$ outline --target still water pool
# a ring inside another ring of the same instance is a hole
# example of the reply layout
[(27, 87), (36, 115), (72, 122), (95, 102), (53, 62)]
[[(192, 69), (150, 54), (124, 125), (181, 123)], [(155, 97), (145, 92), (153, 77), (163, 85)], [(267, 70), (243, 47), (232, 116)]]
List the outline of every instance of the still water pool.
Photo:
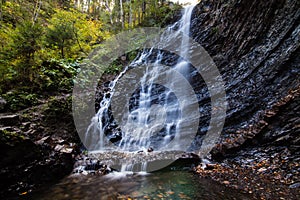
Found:
[(131, 172), (113, 173), (105, 176), (91, 175), (73, 175), (66, 178), (56, 185), (41, 192), (34, 197), (34, 199), (53, 200), (81, 200), (124, 199), (193, 199), (211, 200), (248, 199), (252, 199), (250, 195), (243, 194), (236, 190), (229, 189), (208, 179), (201, 179), (196, 175), (187, 171), (163, 171), (165, 172), (145, 173), (129, 173)]

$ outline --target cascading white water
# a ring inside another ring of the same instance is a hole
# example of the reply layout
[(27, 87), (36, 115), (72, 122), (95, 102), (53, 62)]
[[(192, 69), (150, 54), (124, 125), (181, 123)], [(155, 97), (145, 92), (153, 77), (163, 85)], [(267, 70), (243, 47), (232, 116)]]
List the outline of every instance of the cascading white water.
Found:
[[(117, 142), (114, 151), (126, 152), (143, 150), (146, 153), (148, 148), (153, 148), (163, 149), (172, 140), (174, 145), (166, 150), (175, 150), (180, 149), (181, 132), (179, 132), (180, 125), (182, 127), (181, 112), (182, 106), (180, 107), (178, 100), (171, 90), (158, 86), (155, 81), (163, 74), (168, 74), (161, 66), (161, 61), (164, 55), (163, 51), (159, 51), (155, 53), (155, 59), (151, 58), (151, 67), (145, 66), (145, 73), (138, 83), (140, 86), (136, 92), (136, 97), (132, 98), (132, 102), (135, 106), (129, 112), (127, 121), (122, 130), (121, 140)], [(97, 114), (93, 118), (91, 123), (86, 133), (86, 140), (92, 141), (93, 150), (101, 151), (106, 151), (111, 150), (109, 144), (105, 131), (111, 122), (109, 118), (109, 109), (113, 95), (115, 91), (115, 86), (122, 77), (131, 67), (143, 64), (149, 60), (154, 51), (153, 48), (140, 53), (142, 54), (134, 61), (113, 81), (109, 85), (109, 95), (104, 95)], [(166, 40), (171, 37), (175, 37), (179, 35), (189, 35), (191, 17), (194, 6), (188, 6), (183, 11), (182, 19), (168, 28), (168, 32), (162, 36), (161, 40)], [(188, 37), (182, 37), (181, 43), (177, 46), (180, 51), (179, 55), (188, 55), (190, 47)], [(183, 74), (188, 73), (187, 68), (188, 64), (186, 60), (179, 59), (174, 69)], [(134, 162), (123, 164), (122, 170), (132, 170)], [(169, 74), (168, 81), (176, 83), (177, 79)], [(143, 163), (141, 170), (145, 170), (147, 164)], [(157, 134), (159, 139), (155, 140)]]
[[(194, 6), (189, 6), (184, 9), (184, 13), (180, 23), (181, 23), (180, 26), (181, 28), (179, 30), (181, 33), (186, 35), (189, 36), (190, 32), (190, 27), (191, 17)], [(181, 54), (179, 55), (186, 55), (188, 53), (189, 49), (189, 38), (187, 37), (183, 37), (180, 48)]]

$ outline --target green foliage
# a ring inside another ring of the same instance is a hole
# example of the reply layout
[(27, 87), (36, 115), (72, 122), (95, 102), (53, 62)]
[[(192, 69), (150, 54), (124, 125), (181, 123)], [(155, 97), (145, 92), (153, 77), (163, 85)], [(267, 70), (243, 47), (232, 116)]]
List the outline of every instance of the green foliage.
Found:
[(151, 7), (153, 11), (154, 12), (150, 12), (143, 20), (140, 25), (146, 27), (151, 27), (155, 26), (156, 27), (163, 27), (169, 24), (174, 20), (174, 16), (178, 15), (179, 11), (183, 8), (179, 5), (175, 4), (176, 5), (168, 6), (161, 6), (157, 8)]
[(106, 33), (99, 32), (101, 25), (98, 21), (87, 20), (87, 15), (81, 13), (75, 10), (71, 10), (67, 11), (63, 10), (56, 10), (56, 12), (49, 21), (49, 24), (46, 30), (46, 41), (45, 39), (46, 46), (53, 50), (54, 52), (58, 52), (61, 59), (66, 57), (71, 58), (77, 58), (88, 53), (91, 49), (91, 44), (95, 43), (99, 38), (106, 39)]
[(45, 120), (48, 121), (57, 121), (59, 117), (60, 118), (68, 117), (72, 112), (72, 97), (71, 95), (67, 95), (69, 96), (59, 97), (54, 96), (49, 99), (46, 105), (43, 109), (42, 112), (45, 114), (46, 118)]
[(6, 109), (11, 111), (15, 111), (23, 109), (38, 104), (38, 95), (26, 91), (18, 90), (14, 90), (9, 92), (8, 92), (5, 94), (3, 94), (3, 98), (7, 101), (7, 105)]
[[(125, 29), (131, 29), (141, 26), (164, 26), (174, 15), (176, 11), (180, 8), (163, 0), (104, 0), (71, 1), (53, 0), (34, 1), (22, 0), (7, 0), (1, 1), (0, 10), (0, 93), (8, 102), (9, 108), (7, 109), (14, 111), (38, 104), (40, 95), (44, 97), (59, 92), (71, 92), (74, 76), (78, 73), (79, 67), (79, 62), (88, 55), (91, 50), (96, 47), (101, 47), (103, 41), (108, 40), (111, 36)], [(134, 59), (138, 52), (127, 52), (126, 56), (126, 60), (118, 59), (112, 62), (111, 66), (101, 66), (101, 73), (118, 73), (130, 61)], [(84, 85), (84, 81), (89, 82), (84, 76), (90, 77), (96, 72), (92, 69), (88, 69), (84, 71), (82, 85)], [(98, 52), (101, 56), (112, 55), (108, 48)], [(133, 47), (137, 46), (144, 41), (136, 40), (129, 46)]]
[(40, 24), (36, 23), (33, 23), (29, 21), (24, 21), (22, 24), (18, 25), (16, 29), (14, 34), (12, 36), (13, 42), (12, 47), (15, 51), (15, 56), (19, 57), (23, 57), (28, 61), (34, 58), (34, 54), (40, 47), (39, 41), (43, 33), (43, 28)]
[(3, 32), (0, 33), (1, 46), (0, 49), (0, 91), (5, 89), (9, 90), (12, 86), (14, 82), (18, 82), (21, 85), (29, 85), (33, 81), (35, 74), (35, 69), (37, 64), (36, 59), (36, 52), (41, 48), (40, 43), (41, 37), (43, 33), (43, 29), (41, 25), (37, 23), (33, 23), (29, 21), (25, 21), (21, 24), (18, 24), (15, 29), (10, 25), (4, 26), (2, 22)]
[(13, 42), (12, 40), (11, 48), (13, 49), (12, 53), (12, 57), (15, 59), (15, 63), (14, 68), (17, 73), (17, 77), (14, 78), (18, 80), (28, 81), (32, 82), (34, 75), (35, 65), (37, 64), (35, 58), (35, 54), (41, 47), (41, 38), (43, 34), (43, 27), (37, 23), (33, 23), (29, 21), (24, 21), (23, 23), (17, 26), (12, 36)]
[(15, 26), (15, 25), (20, 23), (26, 16), (27, 12), (23, 12), (23, 7), (22, 5), (15, 1), (4, 1), (1, 6), (2, 6), (2, 19), (5, 23), (10, 24)]
[(123, 67), (122, 63), (118, 60), (117, 60), (113, 62), (110, 66), (105, 69), (104, 73), (107, 74), (115, 74), (120, 72), (123, 68)]
[(33, 81), (31, 85), (26, 87), (26, 86), (19, 87), (4, 94), (2, 96), (7, 102), (6, 110), (15, 111), (30, 107), (39, 104), (41, 99), (49, 94), (54, 94), (58, 92), (66, 92), (70, 93), (72, 89), (73, 85), (73, 79), (77, 74), (79, 69), (80, 61), (76, 60), (69, 59), (59, 60), (51, 59), (53, 60), (43, 62), (43, 64), (35, 71), (38, 75)]
[(35, 81), (36, 85), (40, 88), (37, 88), (42, 91), (60, 91), (71, 92), (71, 91), (73, 84), (73, 79), (78, 72), (79, 68), (79, 62), (78, 60), (66, 59), (58, 60), (52, 59), (49, 61), (47, 61), (43, 63), (38, 72), (39, 76)]
[[(12, 38), (10, 35), (13, 31), (13, 30), (12, 26), (8, 24), (8, 25), (5, 26), (4, 24), (0, 22), (0, 29), (1, 27), (0, 36), (0, 84), (3, 84), (4, 80), (11, 80), (13, 76), (14, 76), (16, 72), (8, 66), (10, 65), (10, 61), (12, 56), (10, 44), (12, 43)], [(1, 92), (1, 88), (0, 86), (0, 90)]]
[[(62, 88), (70, 90), (71, 84), (70, 76), (66, 79), (65, 74), (71, 73), (71, 77), (75, 74), (67, 69), (69, 64), (63, 63), (57, 64), (58, 68), (51, 68), (54, 64), (53, 60), (64, 58), (73, 60), (86, 56), (92, 48), (92, 45), (96, 44), (109, 37), (108, 31), (100, 30), (102, 25), (100, 21), (90, 20), (88, 16), (73, 9), (63, 10), (60, 2), (45, 0), (40, 4), (41, 1), (11, 1), (7, 0), (1, 5), (0, 28), (1, 26), (0, 36), (0, 92), (3, 93), (12, 89), (18, 82), (18, 87), (29, 86), (39, 89)], [(52, 63), (49, 68), (43, 63)], [(51, 5), (55, 5), (59, 6), (55, 9), (51, 8)]]

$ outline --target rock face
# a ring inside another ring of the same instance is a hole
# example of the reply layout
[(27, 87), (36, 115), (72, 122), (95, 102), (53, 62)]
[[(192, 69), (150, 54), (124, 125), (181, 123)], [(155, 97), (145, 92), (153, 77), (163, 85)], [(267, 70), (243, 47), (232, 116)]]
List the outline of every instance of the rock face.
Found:
[[(232, 185), (236, 184), (249, 193), (255, 193), (257, 198), (270, 199), (280, 198), (299, 199), (300, 192), (296, 190), (299, 178), (300, 142), (300, 58), (299, 54), (300, 38), (300, 2), (296, 0), (249, 1), (245, 0), (219, 1), (211, 0), (202, 0), (193, 11), (191, 30), (191, 36), (205, 48), (214, 60), (224, 80), (228, 104), (228, 110), (225, 124), (219, 143), (211, 152), (213, 158), (222, 162), (222, 167), (218, 170), (212, 170), (208, 172), (209, 176), (222, 183), (229, 182), (223, 178), (232, 178)], [(207, 107), (208, 102), (200, 101), (200, 106)], [(202, 169), (198, 168), (199, 174), (208, 175)], [(246, 181), (243, 177), (251, 177), (251, 180)], [(224, 171), (230, 172), (224, 177)], [(255, 188), (258, 184), (262, 188)]]
[[(280, 0), (266, 1), (248, 1), (244, 0), (240, 1), (235, 0), (227, 2), (205, 0), (196, 6), (193, 12), (193, 18), (191, 27), (192, 37), (204, 47), (213, 58), (223, 78), (225, 85), (228, 103), (228, 108), (226, 121), (222, 136), (222, 144), (214, 151), (224, 153), (228, 149), (239, 147), (247, 141), (262, 133), (268, 127), (272, 133), (263, 136), (264, 140), (259, 140), (258, 143), (268, 140), (275, 140), (279, 137), (284, 137), (288, 132), (282, 130), (298, 118), (288, 120), (284, 118), (291, 112), (299, 112), (299, 106), (293, 107), (291, 111), (281, 112), (278, 111), (286, 108), (295, 97), (299, 95), (299, 88), (300, 68), (299, 64), (300, 28), (299, 22), (300, 16), (299, 1), (284, 1)], [(281, 114), (283, 116), (278, 118), (277, 128), (269, 126), (269, 119)], [(295, 126), (292, 132), (299, 132), (299, 126)], [(205, 107), (206, 102), (199, 103)]]

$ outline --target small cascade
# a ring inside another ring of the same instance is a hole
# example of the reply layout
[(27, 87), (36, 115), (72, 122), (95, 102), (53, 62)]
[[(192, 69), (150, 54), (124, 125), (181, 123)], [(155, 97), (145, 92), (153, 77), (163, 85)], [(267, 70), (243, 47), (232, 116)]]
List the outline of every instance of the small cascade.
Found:
[[(172, 90), (155, 82), (163, 75), (168, 78), (169, 84), (178, 83), (178, 78), (173, 76), (169, 71), (162, 67), (161, 62), (164, 56), (164, 52), (152, 48), (145, 50), (109, 84), (109, 91), (104, 96), (100, 104), (100, 108), (94, 117), (86, 133), (86, 139), (93, 142), (92, 149), (98, 152), (104, 152), (117, 151), (122, 153), (127, 152), (125, 159), (119, 159), (119, 167), (121, 171), (147, 171), (148, 166), (147, 161), (144, 157), (136, 159), (136, 155), (141, 154), (147, 156), (151, 149), (159, 149), (165, 151), (181, 151), (181, 141), (184, 136), (184, 127), (183, 122), (188, 119), (183, 119), (182, 110), (187, 105), (180, 104), (179, 100)], [(139, 87), (130, 98), (129, 112), (126, 123), (122, 128), (120, 139), (121, 140), (114, 142), (113, 149), (110, 144), (111, 142), (105, 133), (112, 122), (110, 109), (112, 98), (115, 91), (116, 84), (130, 69), (145, 64), (145, 73), (138, 82)], [(177, 22), (168, 28), (166, 33), (163, 34), (161, 40), (167, 40), (171, 37), (177, 37), (181, 35), (189, 36), (191, 16), (194, 6), (189, 6), (184, 8), (182, 18)], [(177, 64), (171, 68), (188, 77), (189, 72), (188, 67), (188, 62), (182, 59), (178, 59)], [(178, 45), (179, 55), (187, 55), (190, 49), (188, 37), (182, 37), (181, 43)], [(172, 160), (175, 156), (171, 153), (169, 156), (161, 152), (156, 155), (152, 155), (154, 160), (158, 157)], [(172, 146), (167, 145), (172, 141)], [(181, 88), (184, 93), (185, 88)], [(151, 65), (147, 64), (151, 61)]]

